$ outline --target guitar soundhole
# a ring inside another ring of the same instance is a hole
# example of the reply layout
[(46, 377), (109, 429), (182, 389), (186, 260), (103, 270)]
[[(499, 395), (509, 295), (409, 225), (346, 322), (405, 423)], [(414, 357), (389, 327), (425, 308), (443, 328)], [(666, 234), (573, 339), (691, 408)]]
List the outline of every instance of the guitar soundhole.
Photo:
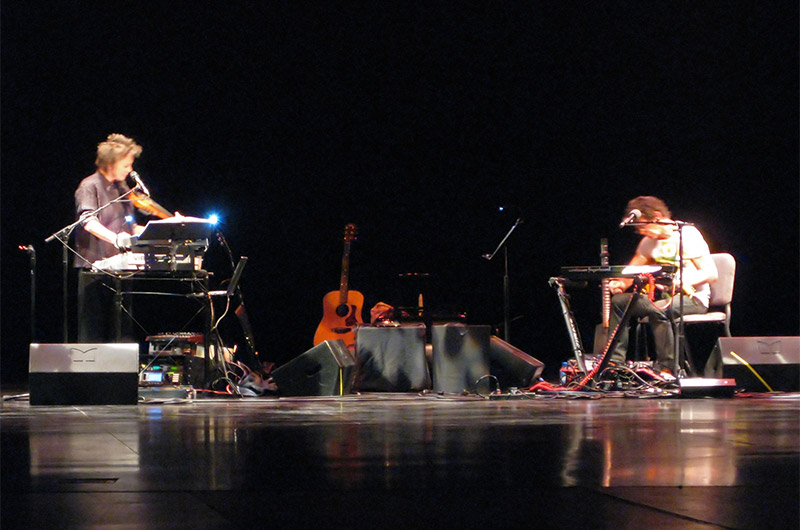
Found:
[(349, 314), (350, 310), (349, 306), (345, 304), (340, 304), (336, 309), (335, 311), (337, 316), (343, 318), (347, 316)]

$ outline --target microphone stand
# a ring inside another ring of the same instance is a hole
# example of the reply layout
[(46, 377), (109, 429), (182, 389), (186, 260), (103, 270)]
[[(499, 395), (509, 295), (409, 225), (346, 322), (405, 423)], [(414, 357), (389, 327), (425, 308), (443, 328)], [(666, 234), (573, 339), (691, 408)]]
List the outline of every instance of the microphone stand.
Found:
[[(684, 264), (683, 229), (686, 226), (693, 226), (693, 223), (688, 223), (681, 221), (672, 220), (668, 221), (657, 221), (646, 223), (630, 223), (624, 226), (642, 226), (650, 224), (677, 226), (678, 230), (679, 241), (678, 258), (679, 256), (678, 271), (678, 277), (681, 283), (681, 288), (678, 294), (679, 299), (678, 306), (679, 309), (678, 314), (679, 319), (675, 338), (673, 346), (674, 360), (673, 366), (675, 378), (680, 378), (680, 356), (683, 350), (682, 348), (685, 338), (684, 307), (684, 292), (683, 288)], [(671, 324), (674, 329), (674, 318), (670, 317)]]
[(508, 267), (508, 247), (504, 245), (514, 231), (524, 220), (519, 216), (509, 230), (500, 242), (495, 250), (490, 254), (483, 254), (482, 257), (488, 261), (492, 260), (502, 247), (504, 251), (504, 275), (503, 284), (504, 306), (504, 340), (510, 344), (510, 283)]
[(18, 245), (19, 250), (26, 252), (29, 258), (30, 276), (30, 331), (31, 343), (37, 342), (36, 323), (36, 251), (33, 245)]
[(680, 356), (683, 351), (682, 347), (685, 339), (684, 304), (684, 258), (683, 235), (683, 228), (690, 224), (679, 221), (675, 221), (678, 227), (679, 241), (679, 276), (681, 284), (679, 295), (679, 315), (678, 332), (674, 342), (674, 358), (675, 378), (681, 377)]
[(63, 321), (62, 326), (64, 343), (69, 343), (68, 306), (68, 296), (69, 292), (68, 285), (69, 264), (68, 243), (69, 238), (76, 227), (97, 214), (101, 211), (115, 203), (120, 202), (133, 192), (137, 188), (134, 187), (118, 197), (104, 204), (91, 212), (85, 212), (80, 216), (78, 220), (62, 228), (45, 239), (45, 243), (49, 243), (56, 239), (62, 244), (62, 273), (63, 277), (62, 284), (62, 300)]

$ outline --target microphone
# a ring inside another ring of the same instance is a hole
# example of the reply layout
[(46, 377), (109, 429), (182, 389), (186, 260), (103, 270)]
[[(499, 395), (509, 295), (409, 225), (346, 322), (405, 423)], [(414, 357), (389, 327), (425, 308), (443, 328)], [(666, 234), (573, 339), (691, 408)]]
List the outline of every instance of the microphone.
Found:
[(497, 211), (502, 213), (507, 212), (515, 211), (518, 219), (519, 223), (523, 223), (525, 221), (522, 209), (518, 206), (514, 204), (509, 204), (505, 205), (501, 205), (497, 207)]
[(632, 209), (624, 219), (619, 223), (619, 228), (622, 228), (627, 225), (638, 220), (641, 217), (642, 213), (639, 209)]
[(140, 191), (145, 195), (149, 197), (150, 195), (149, 191), (146, 187), (141, 179), (139, 174), (135, 171), (131, 171), (129, 175), (135, 182)]

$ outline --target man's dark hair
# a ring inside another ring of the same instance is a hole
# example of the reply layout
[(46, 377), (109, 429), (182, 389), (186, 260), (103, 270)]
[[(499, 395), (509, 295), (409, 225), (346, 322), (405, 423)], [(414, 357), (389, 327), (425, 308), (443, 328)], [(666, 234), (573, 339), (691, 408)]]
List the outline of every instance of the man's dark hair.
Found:
[[(671, 213), (664, 201), (659, 198), (652, 196), (639, 196), (629, 201), (625, 211), (626, 215), (635, 209), (641, 211), (643, 219), (652, 221), (660, 217), (662, 218), (671, 219)], [(656, 212), (660, 212), (660, 216), (656, 215)]]

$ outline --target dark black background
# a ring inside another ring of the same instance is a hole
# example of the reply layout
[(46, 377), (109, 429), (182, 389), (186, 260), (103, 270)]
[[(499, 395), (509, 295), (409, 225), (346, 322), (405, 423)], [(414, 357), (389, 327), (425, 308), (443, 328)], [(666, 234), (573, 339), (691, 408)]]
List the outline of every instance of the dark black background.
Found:
[[(798, 11), (796, 3), (645, 2), (437, 3), (423, 5), (320, 2), (111, 2), (2, 3), (2, 364), (4, 381), (26, 377), (29, 319), (28, 258), (15, 246), (32, 242), (38, 251), (38, 341), (61, 341), (61, 248), (42, 240), (73, 220), (73, 190), (92, 171), (96, 145), (113, 131), (134, 137), (145, 149), (136, 166), (158, 203), (188, 215), (220, 214), (223, 231), (235, 253), (251, 257), (242, 285), (262, 357), (281, 363), (307, 350), (321, 314), (321, 296), (338, 287), (343, 228), (350, 221), (360, 226), (352, 252), (351, 286), (367, 295), (367, 306), (379, 299), (404, 302), (401, 272), (428, 272), (433, 276), (429, 304), (467, 309), (472, 322), (496, 324), (502, 320), (502, 259), (485, 261), (516, 218), (496, 208), (515, 204), (526, 220), (508, 242), (513, 314), (512, 342), (556, 369), (570, 349), (557, 300), (546, 280), (562, 265), (597, 263), (600, 237), (609, 237), (612, 263), (627, 262), (638, 240), (633, 232), (616, 228), (628, 198), (642, 194), (660, 195), (671, 206), (675, 217), (698, 224), (714, 251), (731, 251), (739, 265), (733, 308), (735, 336), (798, 334)], [(587, 343), (598, 312), (599, 294), (591, 289), (574, 297)], [(207, 256), (219, 278), (230, 274), (223, 251), (215, 244)]]

